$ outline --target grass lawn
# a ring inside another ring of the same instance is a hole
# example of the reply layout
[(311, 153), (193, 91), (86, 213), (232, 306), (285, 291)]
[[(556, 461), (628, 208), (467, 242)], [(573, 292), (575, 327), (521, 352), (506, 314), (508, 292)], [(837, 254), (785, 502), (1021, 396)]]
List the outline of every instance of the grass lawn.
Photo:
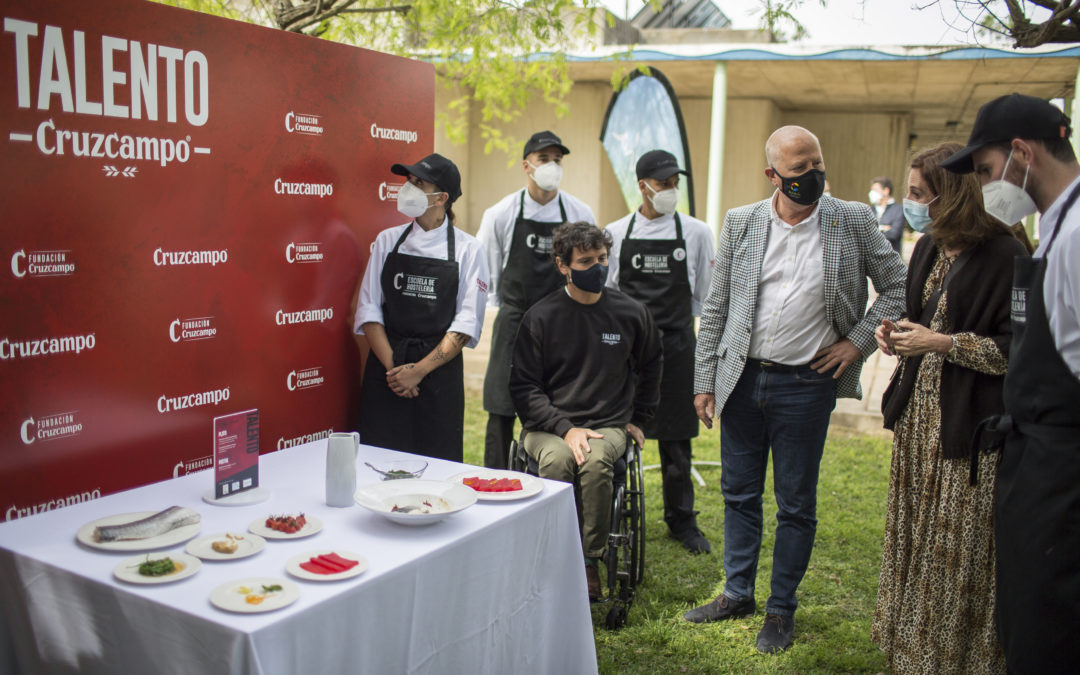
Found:
[[(699, 524), (714, 546), (712, 555), (692, 556), (668, 536), (662, 515), (659, 469), (645, 472), (647, 522), (645, 580), (639, 587), (625, 627), (615, 632), (602, 627), (606, 605), (594, 608), (594, 628), (600, 673), (796, 673), (885, 672), (885, 657), (870, 639), (870, 627), (876, 596), (887, 493), (891, 442), (887, 436), (861, 436), (833, 429), (826, 444), (819, 483), (817, 539), (809, 569), (799, 589), (794, 647), (779, 655), (765, 656), (757, 652), (753, 643), (764, 619), (764, 605), (768, 596), (776, 508), (771, 492), (771, 474), (766, 481), (764, 543), (759, 565), (756, 597), (759, 613), (745, 619), (702, 625), (689, 624), (680, 618), (687, 609), (712, 600), (723, 588), (722, 555), (723, 510), (719, 467), (698, 466), (707, 487), (696, 486), (696, 508), (700, 510)], [(465, 421), (465, 462), (482, 465), (486, 415), (481, 408), (479, 392), (468, 392)], [(696, 461), (719, 461), (719, 429), (703, 430), (693, 447)], [(660, 463), (654, 441), (645, 447), (645, 466)]]

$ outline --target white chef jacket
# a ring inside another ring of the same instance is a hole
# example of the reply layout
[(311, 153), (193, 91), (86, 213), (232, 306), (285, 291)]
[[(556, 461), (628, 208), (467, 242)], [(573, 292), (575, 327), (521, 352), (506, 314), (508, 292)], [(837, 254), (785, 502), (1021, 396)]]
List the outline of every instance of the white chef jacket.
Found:
[[(441, 226), (427, 232), (414, 221), (384, 230), (376, 237), (362, 282), (354, 322), (354, 332), (364, 335), (363, 323), (375, 322), (385, 325), (382, 307), (384, 299), (381, 283), (381, 277), (386, 258), (407, 226), (412, 228), (408, 236), (398, 249), (398, 253), (447, 260), (447, 233), (448, 221), (445, 217)], [(467, 347), (475, 347), (480, 338), (489, 286), (489, 278), (487, 264), (482, 248), (476, 238), (455, 227), (455, 258), (459, 266), (459, 283), (455, 316), (447, 332), (456, 332), (470, 337)]]
[(762, 266), (749, 353), (751, 358), (789, 365), (804, 365), (810, 363), (819, 350), (836, 342), (839, 336), (827, 319), (824, 292), (823, 249), (820, 230), (820, 204), (816, 205), (808, 217), (794, 226), (782, 220), (775, 208), (777, 196), (775, 192), (771, 204), (771, 224)]
[(523, 188), (508, 195), (484, 212), (477, 237), (485, 252), (488, 270), (491, 276), (491, 285), (487, 300), (489, 304), (497, 307), (502, 303), (499, 294), (499, 279), (509, 257), (514, 228), (521, 203), (521, 193), (525, 191), (523, 217), (538, 222), (561, 222), (559, 202), (561, 197), (568, 222), (584, 222), (595, 223), (595, 218), (590, 207), (578, 198), (560, 190), (554, 199), (543, 205), (532, 199), (527, 190)]
[[(1080, 199), (1070, 209), (1060, 227), (1049, 256), (1044, 282), (1044, 304), (1054, 345), (1073, 374), (1080, 379)], [(1065, 200), (1080, 181), (1078, 177), (1068, 186), (1039, 219), (1039, 245), (1034, 257), (1043, 257), (1051, 236), (1051, 231), (1057, 221)]]
[[(694, 316), (700, 316), (701, 306), (709, 292), (714, 262), (714, 239), (709, 226), (699, 219), (679, 213), (686, 246), (686, 258), (691, 294), (691, 309)], [(648, 220), (637, 210), (632, 235), (632, 239), (674, 239), (676, 235), (674, 215), (662, 215), (654, 220)], [(634, 212), (604, 227), (613, 237), (613, 245), (609, 253), (609, 270), (607, 285), (619, 290), (620, 251), (622, 243), (626, 236), (630, 220)]]

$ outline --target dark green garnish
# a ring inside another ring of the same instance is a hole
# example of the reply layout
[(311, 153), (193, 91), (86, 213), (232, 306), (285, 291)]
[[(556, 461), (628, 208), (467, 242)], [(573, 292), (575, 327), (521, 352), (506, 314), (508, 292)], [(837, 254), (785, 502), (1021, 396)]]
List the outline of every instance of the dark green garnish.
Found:
[(145, 576), (162, 576), (172, 573), (177, 569), (174, 563), (169, 557), (151, 561), (148, 554), (147, 560), (139, 565), (138, 570), (139, 574)]
[(269, 593), (283, 590), (281, 585), (274, 584), (269, 586), (265, 585), (262, 585), (262, 590), (265, 595)]
[(386, 472), (387, 478), (394, 479), (411, 478), (413, 475), (413, 473), (408, 471), (395, 469)]

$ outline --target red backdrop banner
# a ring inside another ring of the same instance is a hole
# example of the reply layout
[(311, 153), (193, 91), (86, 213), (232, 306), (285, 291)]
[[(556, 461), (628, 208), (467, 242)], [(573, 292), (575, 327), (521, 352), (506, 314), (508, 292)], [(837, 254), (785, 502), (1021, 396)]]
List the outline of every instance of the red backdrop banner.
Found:
[(0, 504), (6, 520), (211, 467), (213, 417), (252, 408), (260, 410), (260, 452), (269, 452), (354, 427), (361, 361), (351, 334), (352, 296), (377, 231), (401, 222), (393, 201), (402, 180), (388, 171), (394, 161), (414, 162), (433, 149), (434, 73), (428, 64), (136, 0), (10, 0), (4, 3), (0, 61), (0, 118), (5, 135), (0, 200), (0, 391)]

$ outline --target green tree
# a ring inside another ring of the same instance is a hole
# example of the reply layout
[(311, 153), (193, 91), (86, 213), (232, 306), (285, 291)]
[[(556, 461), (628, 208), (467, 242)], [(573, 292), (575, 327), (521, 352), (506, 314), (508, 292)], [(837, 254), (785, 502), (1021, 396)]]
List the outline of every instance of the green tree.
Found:
[(567, 113), (566, 97), (572, 85), (564, 50), (583, 47), (597, 35), (602, 13), (598, 0), (157, 0), (165, 4), (316, 36), (398, 55), (424, 59), (435, 64), (438, 84), (453, 91), (448, 107), (436, 111), (436, 121), (452, 141), (461, 142), (473, 119), (488, 152), (494, 149), (508, 151), (521, 142), (503, 134), (502, 129), (519, 116), (535, 94), (554, 106), (558, 117)]

